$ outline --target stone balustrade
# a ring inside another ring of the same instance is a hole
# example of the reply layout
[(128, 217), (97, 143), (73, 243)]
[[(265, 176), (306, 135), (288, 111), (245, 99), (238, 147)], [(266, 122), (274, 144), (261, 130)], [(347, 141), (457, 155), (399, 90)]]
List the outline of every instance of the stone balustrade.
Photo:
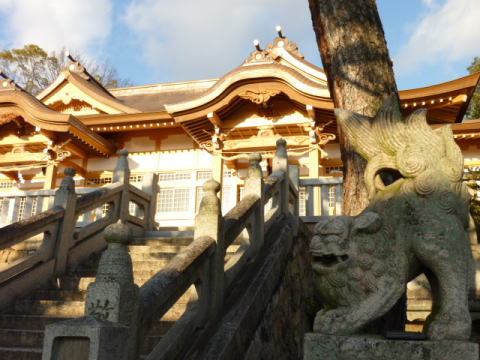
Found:
[[(275, 222), (289, 214), (296, 215), (296, 201), (298, 194), (296, 188), (288, 176), (286, 142), (282, 139), (277, 142), (277, 151), (274, 160), (274, 173), (264, 182), (260, 166), (261, 156), (257, 154), (251, 154), (244, 198), (222, 218), (220, 201), (217, 195), (220, 187), (216, 181), (210, 180), (204, 184), (204, 194), (195, 223), (194, 241), (187, 248), (176, 255), (165, 268), (144, 285), (140, 290), (139, 325), (139, 343), (145, 340), (145, 335), (149, 330), (191, 286), (195, 286), (197, 297), (192, 299), (186, 312), (158, 342), (146, 359), (167, 359), (178, 358), (186, 350), (185, 343), (192, 343), (193, 337), (199, 343), (216, 324), (223, 313), (225, 297), (233, 288), (235, 278), (244, 270), (247, 263), (251, 263), (261, 252), (266, 231)], [(226, 251), (245, 230), (247, 235), (235, 253), (229, 255), (229, 259), (226, 263)], [(267, 207), (269, 200), (272, 205)]]
[[(145, 189), (154, 190), (149, 193), (139, 190), (128, 183), (128, 171), (127, 151), (122, 151), (120, 155), (117, 167), (115, 171), (117, 181), (89, 193), (79, 196), (75, 191), (75, 184), (73, 178), (76, 170), (67, 167), (61, 186), (54, 194), (53, 207), (27, 219), (15, 222), (0, 229), (0, 253), (5, 260), (0, 270), (0, 308), (4, 308), (18, 297), (25, 295), (43, 285), (51, 279), (65, 273), (67, 267), (74, 267), (88, 257), (91, 253), (102, 250), (106, 245), (102, 232), (109, 225), (120, 219), (126, 223), (135, 233), (140, 234), (146, 230), (151, 230), (153, 225), (154, 208), (152, 208), (156, 181), (155, 177), (146, 177), (154, 184), (145, 184)], [(84, 226), (77, 220), (82, 216), (99, 208), (103, 212), (96, 221), (90, 222)], [(129, 205), (133, 201), (137, 209), (135, 214), (129, 214)]]
[[(120, 348), (129, 353), (129, 359), (136, 359), (135, 351), (126, 351), (122, 344), (130, 344), (132, 335), (128, 335), (129, 331), (122, 331), (122, 326), (129, 328), (131, 333), (132, 326), (138, 330), (137, 337), (138, 349), (146, 339), (146, 335), (149, 331), (192, 285), (197, 293), (190, 301), (186, 311), (157, 343), (146, 359), (167, 359), (180, 358), (186, 350), (185, 344), (204, 341), (224, 313), (226, 296), (233, 289), (235, 278), (263, 252), (265, 234), (273, 224), (296, 214), (298, 192), (288, 174), (286, 142), (282, 139), (277, 142), (277, 151), (274, 160), (274, 173), (264, 182), (260, 165), (261, 157), (258, 153), (250, 155), (250, 164), (244, 198), (222, 218), (221, 203), (218, 197), (220, 186), (218, 182), (209, 179), (204, 185), (204, 194), (195, 222), (194, 240), (190, 245), (180, 252), (158, 273), (140, 288), (138, 304), (138, 322), (132, 325), (118, 319), (108, 319), (113, 322), (100, 322), (106, 320), (94, 314), (95, 322), (89, 315), (84, 318), (51, 325), (47, 329), (47, 334), (44, 346), (44, 360), (50, 360), (55, 337), (68, 332), (68, 336), (87, 336), (87, 329), (93, 327), (106, 334), (102, 345), (100, 335), (88, 335), (95, 345), (96, 354), (102, 353), (101, 348), (112, 346), (108, 339), (115, 334), (117, 350), (112, 349), (112, 356), (105, 359), (116, 358)], [(87, 302), (99, 295), (104, 302), (106, 294), (112, 294), (111, 285), (97, 279), (96, 286), (89, 288)], [(242, 244), (235, 253), (229, 255), (229, 259), (226, 263), (226, 249), (239, 241), (240, 236)], [(124, 305), (118, 296), (110, 304), (115, 304), (108, 314), (115, 314)], [(99, 355), (93, 355), (89, 359), (100, 359)], [(118, 342), (118, 336), (124, 336), (123, 341)], [(131, 304), (132, 300), (123, 299)]]

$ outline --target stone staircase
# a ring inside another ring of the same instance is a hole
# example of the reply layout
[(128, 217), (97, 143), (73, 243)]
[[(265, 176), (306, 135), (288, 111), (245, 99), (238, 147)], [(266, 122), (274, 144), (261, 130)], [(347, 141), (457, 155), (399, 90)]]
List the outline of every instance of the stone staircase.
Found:
[[(39, 290), (22, 299), (18, 299), (9, 311), (4, 311), (0, 316), (0, 360), (22, 360), (41, 359), (44, 330), (45, 326), (51, 323), (77, 317), (83, 317), (87, 286), (94, 281), (101, 254), (97, 253), (92, 255), (89, 259), (62, 277), (58, 279), (57, 283)], [(144, 238), (136, 238), (129, 247), (133, 265), (135, 283), (140, 287), (165, 266), (165, 264), (192, 241), (193, 231), (160, 231), (147, 233)], [(142, 352), (148, 352), (158, 341), (160, 336), (167, 331), (170, 327), (185, 311), (191, 294), (194, 290), (190, 289), (161, 320), (158, 324), (150, 333)]]

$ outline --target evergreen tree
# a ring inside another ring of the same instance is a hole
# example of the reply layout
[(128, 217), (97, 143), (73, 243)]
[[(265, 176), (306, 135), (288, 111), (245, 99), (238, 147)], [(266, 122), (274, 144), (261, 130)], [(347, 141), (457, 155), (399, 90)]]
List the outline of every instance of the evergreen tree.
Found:
[(480, 240), (479, 227), (480, 229), (480, 198), (479, 194), (480, 190), (480, 168), (468, 168), (464, 175), (464, 179), (467, 185), (471, 190), (472, 197), (470, 203), (470, 213), (474, 220), (477, 232), (477, 236)]
[[(479, 119), (480, 117), (480, 87), (477, 87), (477, 88), (470, 102), (470, 104), (466, 114), (467, 118), (472, 119)], [(475, 57), (472, 62), (470, 66), (467, 68), (470, 74), (477, 73), (475, 72), (480, 72), (480, 57)]]

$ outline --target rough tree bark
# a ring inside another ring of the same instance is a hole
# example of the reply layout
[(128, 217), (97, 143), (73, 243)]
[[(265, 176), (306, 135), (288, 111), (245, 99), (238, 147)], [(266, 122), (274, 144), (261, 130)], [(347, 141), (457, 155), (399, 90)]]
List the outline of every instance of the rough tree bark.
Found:
[[(329, 88), (335, 107), (350, 110), (373, 118), (385, 99), (392, 93), (398, 94), (391, 61), (375, 0), (309, 0), (313, 25), (322, 60), (329, 82)], [(342, 157), (344, 182), (344, 214), (349, 215), (357, 215), (369, 204), (363, 175), (367, 163), (359, 154), (355, 152), (339, 128), (338, 131)], [(406, 319), (406, 292), (395, 306), (371, 328), (378, 331), (393, 330), (403, 330)]]
[[(323, 63), (329, 82), (330, 91), (335, 107), (346, 109), (371, 117), (375, 115), (386, 97), (393, 92), (398, 94), (391, 61), (385, 39), (375, 0), (309, 0), (310, 9), (314, 28)], [(367, 195), (363, 177), (366, 161), (354, 151), (339, 128), (339, 138), (343, 163), (344, 187), (344, 214), (349, 215), (358, 215), (368, 204)]]

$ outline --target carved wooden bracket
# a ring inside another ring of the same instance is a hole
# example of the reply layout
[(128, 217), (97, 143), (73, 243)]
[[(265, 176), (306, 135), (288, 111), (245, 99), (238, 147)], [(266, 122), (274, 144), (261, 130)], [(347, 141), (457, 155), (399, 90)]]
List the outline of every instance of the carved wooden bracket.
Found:
[(281, 91), (280, 90), (272, 89), (258, 89), (256, 90), (246, 90), (240, 93), (239, 96), (240, 97), (247, 100), (259, 105), (263, 105), (267, 103), (270, 99), (271, 98), (281, 93)]

